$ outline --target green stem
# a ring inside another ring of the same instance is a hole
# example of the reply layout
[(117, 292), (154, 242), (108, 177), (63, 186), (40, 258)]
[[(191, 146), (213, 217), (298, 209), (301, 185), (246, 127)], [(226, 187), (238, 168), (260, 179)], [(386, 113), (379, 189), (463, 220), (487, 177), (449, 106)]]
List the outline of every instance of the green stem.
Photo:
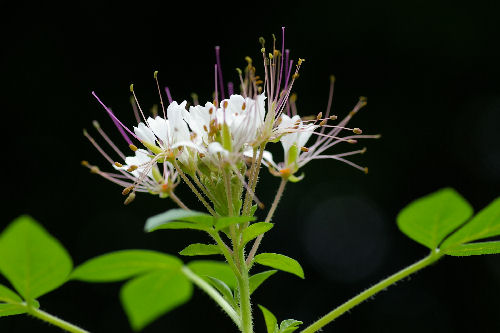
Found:
[(206, 293), (224, 310), (237, 326), (241, 329), (241, 321), (239, 316), (230, 304), (223, 298), (219, 292), (208, 283), (189, 269), (186, 265), (182, 269), (183, 273), (196, 285)]
[(69, 332), (76, 333), (89, 333), (89, 332), (72, 324), (54, 316), (50, 314), (39, 309), (28, 306), (27, 309), (29, 314), (44, 321), (49, 323), (62, 329)]
[(375, 285), (359, 294), (353, 298), (336, 308), (300, 332), (303, 333), (311, 333), (316, 332), (343, 314), (372, 296), (400, 280), (418, 271), (440, 259), (444, 255), (433, 251), (428, 256), (381, 281)]
[(252, 311), (251, 307), (250, 294), (249, 279), (248, 268), (245, 261), (244, 253), (244, 249), (239, 249), (239, 259), (241, 274), (238, 278), (238, 283), (240, 299), (240, 315), (242, 322), (241, 331), (244, 333), (253, 333)]

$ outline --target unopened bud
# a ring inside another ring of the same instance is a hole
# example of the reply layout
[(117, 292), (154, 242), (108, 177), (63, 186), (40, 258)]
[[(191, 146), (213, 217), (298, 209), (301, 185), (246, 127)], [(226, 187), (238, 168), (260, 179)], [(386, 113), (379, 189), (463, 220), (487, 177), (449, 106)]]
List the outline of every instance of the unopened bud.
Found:
[(362, 134), (362, 130), (359, 128), (354, 128), (353, 131), (355, 134)]
[(127, 205), (131, 203), (135, 198), (135, 196), (136, 196), (134, 192), (130, 193), (124, 202), (125, 205)]

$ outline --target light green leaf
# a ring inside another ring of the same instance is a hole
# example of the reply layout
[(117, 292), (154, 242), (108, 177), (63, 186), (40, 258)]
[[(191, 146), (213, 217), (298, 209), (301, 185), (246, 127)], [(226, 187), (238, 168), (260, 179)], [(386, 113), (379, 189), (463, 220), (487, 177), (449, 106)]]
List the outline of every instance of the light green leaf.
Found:
[(147, 219), (145, 227), (145, 231), (148, 232), (154, 231), (160, 229), (185, 229), (208, 230), (214, 225), (214, 218), (210, 215), (205, 213), (180, 209), (172, 209), (164, 213), (153, 216)]
[(277, 270), (269, 270), (263, 272), (252, 275), (249, 279), (249, 284), (250, 294), (251, 294), (268, 278), (277, 272)]
[(19, 303), (23, 302), (23, 301), (20, 296), (16, 294), (16, 293), (5, 286), (0, 284), (0, 302), (11, 303)]
[(251, 216), (235, 216), (231, 217), (217, 217), (216, 220), (215, 225), (215, 229), (218, 231), (228, 227), (231, 225), (249, 222), (255, 220), (255, 217)]
[(28, 216), (21, 216), (12, 222), (3, 232), (0, 236), (0, 271), (26, 300), (31, 300), (47, 293), (55, 289), (67, 281), (72, 268), (72, 262), (70, 257), (62, 245), (34, 220)]
[(173, 256), (149, 250), (122, 250), (105, 254), (89, 260), (76, 268), (71, 275), (71, 279), (92, 282), (111, 282), (124, 280), (140, 274), (155, 270), (180, 270), (183, 264), (181, 260)]
[(453, 256), (468, 256), (473, 255), (492, 254), (496, 254), (500, 253), (500, 241), (494, 241), (490, 242), (482, 242), (463, 244), (444, 249), (442, 253)]
[(190, 298), (192, 294), (192, 286), (189, 280), (179, 271), (167, 271), (163, 270), (153, 272), (138, 277), (126, 283), (122, 288), (120, 294), (121, 301), (130, 323), (131, 327), (136, 331), (140, 330), (150, 323), (171, 310), (187, 302)]
[(208, 276), (207, 277), (209, 281), (221, 294), (230, 304), (235, 310), (237, 308), (237, 304), (235, 302), (232, 291), (224, 282), (218, 279)]
[(217, 245), (211, 244), (206, 244), (194, 243), (196, 244), (191, 244), (178, 253), (184, 256), (188, 256), (207, 255), (220, 254), (221, 252)]
[(6, 304), (0, 303), (0, 317), (13, 315), (22, 314), (27, 312), (27, 310), (26, 306), (21, 305), (17, 304)]
[(304, 273), (302, 268), (299, 263), (295, 260), (291, 258), (284, 255), (273, 253), (262, 253), (256, 256), (255, 256), (254, 260), (256, 263), (287, 272), (294, 274), (304, 279)]
[(465, 225), (443, 242), (441, 249), (445, 250), (446, 249), (451, 248), (459, 244), (462, 244), (477, 240), (493, 237), (500, 235), (500, 198), (497, 198), (491, 203), (477, 214), (468, 222)]
[(278, 333), (278, 329), (277, 321), (276, 317), (267, 309), (263, 306), (262, 305), (258, 305), (263, 314), (265, 321), (266, 325), (267, 333)]
[(279, 333), (291, 333), (298, 329), (299, 328), (298, 326), (302, 324), (303, 324), (303, 322), (292, 319), (286, 319), (281, 322), (279, 330)]
[(208, 276), (216, 278), (222, 281), (227, 284), (230, 288), (234, 290), (237, 285), (237, 281), (232, 270), (229, 265), (223, 262), (207, 260), (197, 260), (195, 261), (191, 261), (187, 266), (195, 273), (200, 276)]
[(243, 233), (242, 244), (243, 245), (247, 244), (250, 241), (262, 234), (268, 231), (273, 227), (273, 223), (263, 222), (258, 222), (253, 224), (252, 224), (245, 229)]
[(467, 201), (454, 190), (450, 188), (445, 188), (418, 199), (406, 206), (399, 214), (397, 218), (397, 222), (400, 230), (412, 239), (432, 250), (438, 247), (444, 238), (459, 226), (465, 222), (472, 214), (473, 210)]

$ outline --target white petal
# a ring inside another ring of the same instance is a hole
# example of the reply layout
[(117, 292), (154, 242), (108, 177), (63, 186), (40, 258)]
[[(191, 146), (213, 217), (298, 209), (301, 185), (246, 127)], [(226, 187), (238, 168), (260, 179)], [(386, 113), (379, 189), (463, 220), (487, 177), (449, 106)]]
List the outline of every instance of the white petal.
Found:
[(208, 145), (208, 151), (209, 153), (214, 155), (218, 153), (220, 153), (224, 156), (227, 156), (229, 153), (226, 149), (225, 150), (219, 142), (213, 142)]
[(138, 127), (134, 127), (134, 131), (141, 141), (145, 141), (149, 143), (154, 145), (156, 141), (156, 139), (154, 133), (142, 122), (138, 124)]

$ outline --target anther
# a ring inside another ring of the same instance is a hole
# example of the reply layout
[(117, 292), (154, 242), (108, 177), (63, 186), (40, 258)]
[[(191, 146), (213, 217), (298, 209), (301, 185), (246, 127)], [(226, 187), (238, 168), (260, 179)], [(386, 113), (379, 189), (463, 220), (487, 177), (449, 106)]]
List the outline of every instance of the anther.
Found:
[(133, 94), (134, 90), (134, 86), (132, 83), (130, 86), (130, 92), (132, 92)]
[(157, 79), (158, 71), (154, 71), (154, 79)]
[(206, 155), (202, 153), (198, 153), (199, 158), (204, 158), (205, 156)]
[(269, 59), (273, 59), (273, 54), (269, 53), (268, 57), (269, 55)]
[(82, 160), (81, 163), (82, 166), (89, 167), (90, 165), (88, 161), (84, 160)]
[(98, 174), (100, 171), (98, 167), (97, 166), (93, 166), (90, 168), (90, 172), (96, 174)]
[(354, 128), (353, 131), (355, 134), (362, 134), (362, 130), (359, 128)]
[(242, 110), (245, 110), (246, 108), (246, 103), (245, 101), (242, 105)]
[(251, 63), (252, 65), (252, 59), (248, 56), (246, 56), (245, 59), (250, 67)]
[(360, 154), (364, 154), (367, 150), (367, 149), (365, 146), (360, 152)]
[(114, 162), (114, 165), (119, 168), (123, 167), (123, 165), (122, 164), (118, 162)]
[(338, 117), (335, 115), (333, 115), (328, 118), (331, 120), (336, 120)]
[(100, 128), (100, 123), (99, 125), (98, 121), (94, 120), (92, 123), (95, 128), (98, 129)]
[(322, 120), (319, 124), (321, 126), (323, 126), (327, 124), (327, 119)]
[(265, 46), (265, 39), (263, 37), (259, 37), (259, 41), (262, 46), (263, 49)]
[(302, 147), (300, 148), (302, 152), (308, 152), (309, 150), (310, 149), (306, 147)]
[(228, 101), (224, 101), (223, 106), (224, 109), (228, 107)]
[(365, 174), (368, 174), (368, 167), (365, 167), (363, 170)]
[(131, 172), (135, 171), (138, 167), (139, 166), (133, 165), (131, 166), (127, 169), (127, 172)]
[(347, 142), (351, 144), (353, 144), (357, 143), (357, 140), (352, 139), (348, 139)]
[(330, 80), (332, 83), (335, 82), (335, 76), (334, 75), (330, 75)]
[(321, 119), (323, 114), (321, 113), (323, 112), (319, 112), (317, 116), (316, 115), (316, 120), (317, 120)]
[(293, 80), (294, 78), (294, 80), (298, 78), (299, 76), (299, 74), (298, 73), (294, 73), (292, 77)]
[(136, 196), (134, 192), (130, 193), (129, 195), (124, 202), (125, 205), (127, 205), (131, 203), (135, 198), (135, 196)]
[(305, 60), (306, 59), (299, 58), (297, 66), (301, 66), (301, 65)]
[(128, 186), (130, 187), (126, 187), (122, 192), (122, 195), (126, 195), (130, 193), (130, 191), (134, 189), (134, 186)]
[(134, 152), (138, 150), (137, 146), (136, 146), (132, 144), (131, 145), (130, 143), (129, 148)]
[(242, 75), (242, 70), (240, 68), (236, 68), (237, 73), (240, 75)]
[(261, 202), (260, 202), (257, 204), (259, 208), (260, 209), (262, 210), (265, 209), (265, 205)]

